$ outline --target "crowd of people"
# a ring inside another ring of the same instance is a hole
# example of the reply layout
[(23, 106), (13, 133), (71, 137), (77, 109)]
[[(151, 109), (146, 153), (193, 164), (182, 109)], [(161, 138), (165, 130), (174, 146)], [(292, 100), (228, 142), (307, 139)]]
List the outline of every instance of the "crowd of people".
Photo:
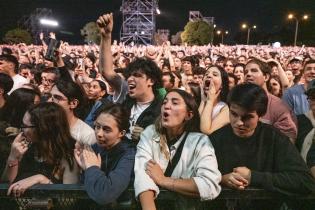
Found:
[[(172, 46), (168, 41), (161, 46), (138, 46), (119, 44), (112, 40), (113, 14), (104, 14), (96, 20), (101, 34), (101, 42), (99, 46), (94, 45), (74, 46), (62, 41), (59, 48), (52, 49), (49, 40), (57, 40), (53, 32), (47, 40), (41, 33), (42, 45), (0, 45), (0, 162), (1, 182), (11, 183), (7, 194), (19, 197), (34, 184), (67, 184), (82, 183), (91, 199), (103, 206), (124, 198), (127, 187), (132, 185), (143, 210), (156, 209), (155, 199), (162, 188), (175, 192), (178, 196), (177, 209), (196, 209), (198, 205), (193, 198), (198, 198), (202, 201), (215, 199), (224, 187), (241, 190), (251, 187), (260, 188), (290, 196), (315, 192), (315, 48), (308, 47), (238, 46)], [(278, 203), (240, 203), (240, 209), (260, 206), (264, 209), (279, 208), (282, 204)]]

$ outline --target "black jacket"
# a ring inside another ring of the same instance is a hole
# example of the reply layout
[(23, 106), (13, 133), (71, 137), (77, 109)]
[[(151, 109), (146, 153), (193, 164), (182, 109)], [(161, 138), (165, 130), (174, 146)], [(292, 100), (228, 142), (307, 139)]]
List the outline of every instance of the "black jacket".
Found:
[[(155, 97), (153, 101), (148, 108), (144, 110), (138, 118), (136, 122), (136, 125), (141, 126), (139, 127), (145, 128), (150, 125), (154, 123), (157, 118), (160, 114), (161, 107), (162, 103), (162, 99), (155, 94)], [(126, 109), (127, 110), (131, 110), (133, 105), (137, 102), (136, 101), (128, 96), (127, 96), (125, 101), (124, 101), (123, 105)]]

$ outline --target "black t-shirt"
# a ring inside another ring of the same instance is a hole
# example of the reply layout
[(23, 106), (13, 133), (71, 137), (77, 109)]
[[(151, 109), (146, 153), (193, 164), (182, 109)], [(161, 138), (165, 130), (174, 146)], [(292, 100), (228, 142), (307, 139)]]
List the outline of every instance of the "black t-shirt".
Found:
[(2, 107), (0, 107), (0, 121), (5, 121), (7, 118), (6, 114), (7, 116), (7, 103), (4, 103), (6, 104)]
[(315, 182), (309, 171), (307, 166), (295, 147), (288, 138), (270, 125), (259, 122), (253, 135), (248, 138), (240, 138), (234, 134), (231, 125), (226, 125), (209, 136), (214, 147), (219, 169), (223, 175), (233, 172), (233, 168), (244, 166), (251, 170), (251, 179), (250, 186), (261, 188), (268, 190), (275, 191), (290, 195), (295, 194), (305, 194), (315, 190)]

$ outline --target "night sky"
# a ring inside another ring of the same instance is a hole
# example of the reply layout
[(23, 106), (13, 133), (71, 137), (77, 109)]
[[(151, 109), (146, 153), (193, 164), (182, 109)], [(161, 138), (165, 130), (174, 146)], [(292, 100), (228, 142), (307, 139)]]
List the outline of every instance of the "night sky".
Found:
[[(214, 16), (216, 24), (218, 28), (228, 30), (234, 34), (240, 31), (240, 24), (245, 21), (251, 24), (257, 24), (258, 31), (271, 32), (284, 25), (292, 25), (293, 28), (295, 23), (286, 20), (286, 14), (292, 11), (300, 14), (305, 13), (310, 14), (311, 18), (315, 18), (315, 0), (219, 0), (159, 0), (159, 6), (162, 14), (157, 17), (157, 29), (161, 28), (170, 29), (172, 34), (182, 30), (188, 20), (188, 15), (190, 10), (199, 10), (205, 16)], [(53, 10), (53, 15), (59, 22), (60, 26), (56, 31), (58, 37), (58, 31), (68, 31), (75, 34), (72, 36), (59, 34), (59, 37), (71, 43), (82, 43), (84, 38), (80, 36), (80, 30), (87, 22), (96, 20), (99, 15), (105, 12), (113, 12), (115, 20), (114, 31), (114, 39), (118, 38), (121, 25), (122, 13), (119, 11), (122, 0), (0, 0), (0, 37), (2, 38), (7, 30), (15, 28), (19, 19), (24, 15), (28, 15), (37, 8), (49, 8)]]

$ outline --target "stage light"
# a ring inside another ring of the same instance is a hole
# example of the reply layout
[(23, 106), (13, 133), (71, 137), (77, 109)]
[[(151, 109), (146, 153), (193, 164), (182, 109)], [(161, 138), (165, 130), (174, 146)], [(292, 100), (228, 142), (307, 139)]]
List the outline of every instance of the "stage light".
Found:
[(58, 26), (59, 25), (57, 21), (49, 19), (40, 19), (40, 23), (43, 25), (52, 26)]

